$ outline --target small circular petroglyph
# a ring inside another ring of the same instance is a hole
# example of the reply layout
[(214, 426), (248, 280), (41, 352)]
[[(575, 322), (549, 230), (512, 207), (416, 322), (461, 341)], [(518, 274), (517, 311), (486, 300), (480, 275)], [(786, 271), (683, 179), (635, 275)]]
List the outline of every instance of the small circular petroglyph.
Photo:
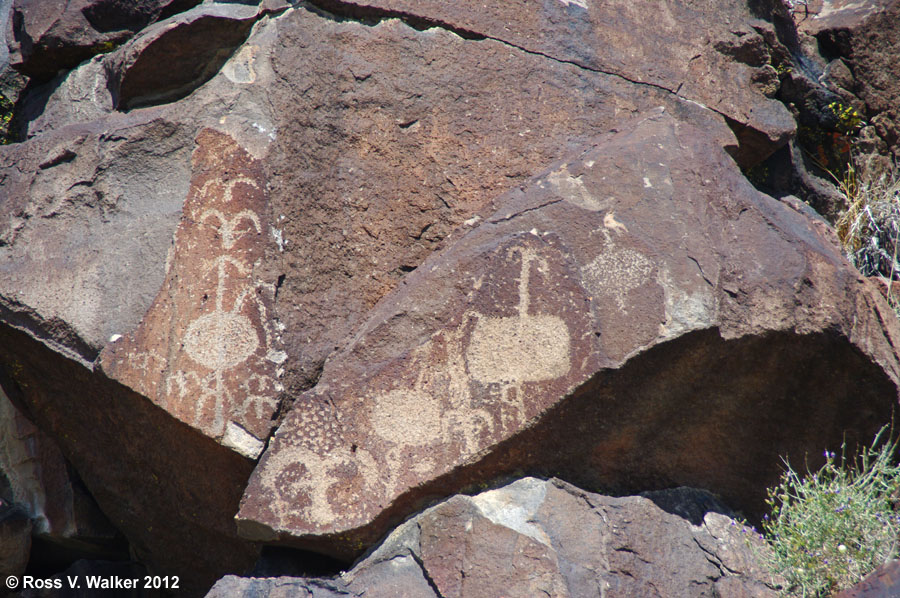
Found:
[(390, 441), (422, 446), (440, 439), (441, 433), (442, 415), (439, 403), (429, 395), (411, 390), (395, 390), (376, 397), (371, 422), (376, 433), (382, 438)]
[(232, 367), (244, 361), (254, 353), (259, 345), (258, 336), (249, 319), (239, 314), (216, 312), (199, 317), (191, 323), (183, 339), (185, 351), (195, 362), (214, 370), (220, 370)]

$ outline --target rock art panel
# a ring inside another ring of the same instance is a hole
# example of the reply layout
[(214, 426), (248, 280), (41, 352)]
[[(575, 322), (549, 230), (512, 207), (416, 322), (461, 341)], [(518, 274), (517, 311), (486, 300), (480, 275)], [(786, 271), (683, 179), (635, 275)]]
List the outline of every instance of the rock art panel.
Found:
[[(281, 541), (349, 558), (432, 497), (516, 471), (560, 472), (594, 485), (608, 485), (628, 491), (683, 485), (712, 488), (746, 509), (759, 508), (764, 498), (759, 491), (778, 479), (781, 455), (834, 440), (848, 426), (874, 430), (896, 400), (899, 365), (891, 347), (900, 334), (895, 322), (876, 314), (888, 308), (845, 262), (831, 237), (802, 212), (756, 191), (721, 147), (699, 129), (657, 109), (602, 137), (496, 201), (497, 212), (455, 236), (452, 243), (426, 260), (372, 310), (349, 344), (330, 358), (316, 387), (298, 398), (252, 474), (237, 517), (239, 533), (252, 540)], [(792, 420), (819, 422), (804, 436), (787, 424)], [(825, 353), (857, 373), (821, 361)], [(736, 433), (747, 437), (742, 450), (730, 441)], [(855, 375), (872, 381), (861, 392)], [(792, 414), (773, 423), (770, 413)]]
[(586, 301), (555, 241), (535, 232), (518, 235), (486, 251), (477, 261), (493, 263), (495, 268), (467, 278), (467, 301), (445, 327), (406, 355), (384, 366), (379, 372), (349, 384), (311, 392), (299, 399), (307, 407), (295, 411), (274, 442), (280, 447), (258, 470), (258, 481), (267, 491), (244, 507), (261, 510), (280, 518), (276, 527), (302, 529), (317, 533), (363, 524), (369, 513), (382, 508), (421, 480), (442, 475), (516, 431), (548, 407), (546, 397), (565, 390), (590, 361), (591, 338), (572, 334), (573, 321), (588, 326), (583, 307)]
[[(325, 20), (313, 11), (297, 9), (274, 20), (278, 47), (293, 47), (293, 52), (271, 52), (274, 75), (267, 87), (272, 104), (292, 107), (277, 113), (273, 124), (278, 133), (265, 160), (273, 215), (283, 235), (284, 251), (279, 261), (287, 276), (277, 298), (279, 315), (285, 325), (286, 386), (307, 389), (318, 377), (324, 362), (354, 334), (372, 308), (438, 248), (447, 236), (472, 227), (493, 210), (490, 203), (560, 158), (562, 154), (615, 127), (629, 115), (662, 106), (700, 123), (726, 146), (735, 145), (734, 136), (719, 114), (653, 86), (634, 84), (622, 78), (523, 51), (491, 39), (469, 40), (438, 26), (423, 32), (399, 19), (386, 19), (371, 27), (349, 20)], [(562, 169), (558, 178), (570, 198), (586, 206), (608, 200), (583, 188)], [(254, 55), (247, 45), (233, 59)], [(262, 44), (258, 56), (269, 52)]]
[(255, 458), (268, 434), (282, 387), (278, 379), (278, 366), (283, 360), (272, 323), (273, 287), (258, 280), (253, 273), (265, 251), (268, 228), (265, 184), (259, 164), (228, 135), (206, 128), (197, 135), (197, 147), (192, 158), (193, 179), (171, 252), (165, 283), (137, 331), (110, 343), (100, 357), (104, 369), (113, 377), (131, 386), (177, 417), (245, 455)]

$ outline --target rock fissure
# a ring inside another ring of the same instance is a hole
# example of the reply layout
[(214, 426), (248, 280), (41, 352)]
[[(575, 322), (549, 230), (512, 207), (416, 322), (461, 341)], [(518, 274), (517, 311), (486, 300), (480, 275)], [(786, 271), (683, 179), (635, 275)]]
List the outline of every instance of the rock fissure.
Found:
[(423, 577), (428, 585), (432, 590), (437, 598), (446, 598), (440, 590), (437, 584), (433, 578), (422, 558), (415, 550), (410, 549), (406, 552), (413, 560), (421, 571)]
[(732, 570), (727, 567), (724, 564), (715, 553), (709, 550), (696, 538), (691, 538), (695, 544), (705, 555), (708, 562), (717, 568), (720, 573), (720, 577), (724, 577), (726, 575), (726, 571), (731, 574), (738, 575), (741, 573)]
[(680, 100), (692, 103), (727, 118), (726, 114), (712, 107), (679, 95), (684, 82), (679, 83), (677, 89), (627, 76), (623, 73), (591, 66), (575, 60), (567, 59), (521, 45), (502, 38), (465, 29), (444, 21), (410, 13), (371, 6), (364, 6), (338, 0), (306, 0), (305, 4), (340, 18), (367, 24), (365, 19), (373, 19), (376, 23), (382, 20), (397, 18), (414, 29), (420, 30), (432, 28), (438, 28), (472, 41), (481, 41), (490, 40), (530, 55), (544, 58), (557, 63), (575, 67), (593, 73), (613, 77), (634, 85), (651, 87), (673, 95)]

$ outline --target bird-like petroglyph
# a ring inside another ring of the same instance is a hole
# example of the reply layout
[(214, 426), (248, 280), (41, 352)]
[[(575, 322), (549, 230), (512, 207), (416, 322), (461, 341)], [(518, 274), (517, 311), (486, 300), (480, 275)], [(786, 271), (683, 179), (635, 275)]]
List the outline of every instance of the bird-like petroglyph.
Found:
[(596, 298), (612, 299), (620, 311), (627, 311), (628, 303), (627, 299), (628, 293), (646, 283), (653, 272), (653, 262), (647, 257), (636, 250), (620, 246), (614, 239), (614, 233), (616, 236), (629, 233), (627, 227), (616, 219), (611, 211), (604, 216), (604, 226), (597, 231), (603, 236), (603, 251), (591, 261), (582, 267), (582, 276), (586, 289)]
[(207, 129), (199, 133), (193, 160), (194, 174), (167, 265), (167, 276), (163, 287), (137, 332), (114, 342), (104, 361), (104, 367), (119, 379), (151, 397), (170, 412), (243, 453), (256, 457), (268, 432), (281, 389), (277, 376), (277, 339), (270, 321), (272, 288), (254, 277), (254, 268), (262, 257), (268, 240), (265, 212), (265, 185), (260, 164), (227, 135)]
[[(552, 285), (548, 259), (539, 252), (545, 245), (539, 237), (527, 235), (508, 247), (496, 250), (507, 267), (502, 273), (486, 273), (470, 281), (469, 305), (461, 304), (459, 314), (420, 345), (387, 365), (377, 374), (347, 387), (318, 389), (297, 400), (306, 404), (293, 410), (292, 419), (285, 423), (258, 470), (259, 479), (276, 502), (265, 507), (280, 527), (297, 527), (317, 532), (352, 526), (357, 515), (381, 508), (423, 478), (434, 477), (475, 457), (489, 445), (513, 433), (539, 410), (535, 405), (542, 391), (537, 387), (565, 376), (571, 371), (571, 341), (567, 323), (547, 306), (558, 305), (559, 296), (548, 292)], [(509, 279), (509, 270), (518, 270), (518, 278)], [(485, 315), (486, 311), (509, 315)]]

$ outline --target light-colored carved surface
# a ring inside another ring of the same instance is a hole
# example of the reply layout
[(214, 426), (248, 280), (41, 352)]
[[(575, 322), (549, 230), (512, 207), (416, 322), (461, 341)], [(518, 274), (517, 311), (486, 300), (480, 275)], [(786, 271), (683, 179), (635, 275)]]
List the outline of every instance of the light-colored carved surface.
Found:
[(168, 261), (166, 282), (137, 332), (110, 343), (101, 360), (109, 373), (150, 397), (173, 414), (249, 457), (255, 457), (262, 448), (282, 389), (278, 376), (283, 354), (279, 350), (270, 314), (274, 289), (253, 274), (263, 256), (267, 240), (265, 185), (259, 163), (225, 134), (206, 129), (199, 134), (193, 160), (194, 177)]

